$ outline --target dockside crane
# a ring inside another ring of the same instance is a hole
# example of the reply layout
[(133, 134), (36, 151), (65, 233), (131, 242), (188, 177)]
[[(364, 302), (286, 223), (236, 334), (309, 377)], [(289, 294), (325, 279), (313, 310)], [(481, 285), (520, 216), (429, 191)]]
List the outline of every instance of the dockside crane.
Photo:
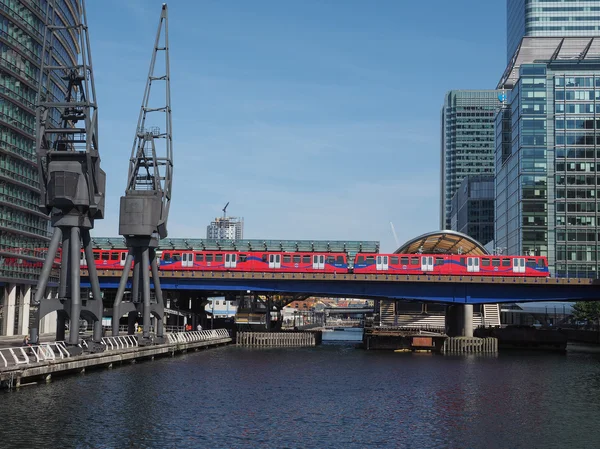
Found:
[[(129, 249), (113, 308), (112, 333), (116, 337), (119, 333), (119, 320), (124, 314), (129, 313), (128, 333), (133, 334), (138, 314), (141, 313), (143, 318), (143, 331), (138, 343), (144, 345), (164, 342), (164, 302), (159, 279), (156, 252), (159, 240), (167, 237), (167, 223), (171, 197), (173, 165), (168, 28), (168, 12), (166, 2), (162, 8), (148, 75), (130, 159), (126, 190), (120, 201), (119, 233), (124, 236)], [(151, 97), (152, 82), (161, 82), (164, 87), (164, 102), (159, 105), (151, 104), (158, 96)], [(134, 262), (130, 301), (122, 301), (132, 262)], [(155, 68), (159, 51), (164, 55), (164, 73), (156, 75)], [(156, 336), (153, 341), (150, 336), (150, 320), (152, 315), (156, 320)], [(151, 297), (150, 279), (148, 267), (151, 268), (155, 294), (154, 301)], [(149, 123), (160, 115), (164, 115), (157, 119), (165, 125), (162, 129)]]
[[(84, 0), (73, 1), (76, 8), (72, 24), (65, 24), (59, 17), (55, 0), (47, 0), (46, 5), (46, 20), (41, 58), (36, 109), (36, 147), (40, 184), (40, 209), (50, 216), (53, 232), (33, 301), (38, 307), (30, 333), (30, 342), (39, 343), (38, 328), (41, 317), (51, 312), (57, 311), (57, 340), (64, 340), (66, 319), (70, 321), (67, 349), (73, 356), (83, 351), (79, 343), (79, 321), (81, 317), (93, 321), (93, 335), (88, 349), (94, 352), (101, 351), (103, 305), (95, 265), (89, 262), (88, 270), (93, 297), (81, 299), (80, 288), (80, 257), (82, 244), (87, 261), (94, 261), (90, 232), (96, 219), (102, 219), (104, 215), (105, 187), (105, 172), (101, 169), (98, 141), (98, 113), (86, 13)], [(62, 244), (58, 298), (44, 298), (58, 248)], [(75, 63), (55, 50), (63, 47), (60, 41), (64, 33), (76, 36), (79, 49), (78, 59)]]

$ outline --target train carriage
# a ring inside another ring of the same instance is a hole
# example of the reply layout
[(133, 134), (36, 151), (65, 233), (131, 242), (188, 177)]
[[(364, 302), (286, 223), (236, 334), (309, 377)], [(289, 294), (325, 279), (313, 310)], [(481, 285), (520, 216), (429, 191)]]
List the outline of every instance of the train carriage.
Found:
[(490, 255), (476, 256), (435, 254), (364, 254), (358, 253), (355, 258), (353, 273), (423, 274), (448, 275), (499, 276), (549, 277), (549, 272), (546, 257), (536, 256), (494, 256)]

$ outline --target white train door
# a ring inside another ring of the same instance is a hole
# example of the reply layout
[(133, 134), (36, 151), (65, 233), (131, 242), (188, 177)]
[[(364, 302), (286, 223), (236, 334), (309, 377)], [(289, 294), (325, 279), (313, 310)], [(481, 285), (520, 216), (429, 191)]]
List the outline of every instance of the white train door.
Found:
[(384, 271), (388, 270), (388, 263), (389, 261), (388, 256), (379, 256), (379, 254), (376, 258), (376, 269), (379, 271)]
[(468, 257), (467, 260), (467, 271), (470, 272), (478, 272), (480, 271), (480, 267), (479, 258), (475, 257)]
[(193, 267), (193, 253), (182, 253), (182, 267)]
[(281, 266), (281, 255), (279, 254), (269, 254), (269, 268), (275, 269), (276, 268), (280, 268)]
[(525, 273), (525, 258), (513, 258), (513, 272), (516, 273)]
[(325, 256), (323, 255), (313, 255), (313, 269), (324, 269), (325, 267)]
[(80, 254), (80, 266), (87, 266), (87, 262), (86, 260), (85, 253), (82, 251)]
[(225, 257), (225, 267), (228, 268), (235, 268), (237, 264), (237, 258), (236, 254), (226, 254)]
[(433, 271), (433, 256), (422, 256), (421, 259), (421, 270), (425, 272), (426, 271)]
[(129, 252), (121, 252), (120, 255), (120, 265), (123, 266), (125, 265), (126, 260), (128, 253)]

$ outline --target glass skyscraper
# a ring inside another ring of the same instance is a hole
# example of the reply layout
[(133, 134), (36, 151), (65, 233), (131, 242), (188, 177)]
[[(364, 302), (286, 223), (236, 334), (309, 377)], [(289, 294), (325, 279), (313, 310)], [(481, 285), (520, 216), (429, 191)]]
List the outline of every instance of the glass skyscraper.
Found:
[[(496, 187), (496, 247), (505, 247), (508, 254), (531, 254), (548, 256), (551, 272), (558, 277), (598, 277), (600, 255), (600, 228), (597, 223), (600, 216), (600, 90), (600, 48), (590, 39), (568, 38), (564, 43), (562, 39), (546, 40), (544, 47), (518, 56), (499, 87), (507, 88), (507, 104), (496, 117), (497, 135), (495, 157)], [(534, 42), (524, 42), (529, 49), (534, 48)]]
[[(21, 315), (17, 321), (14, 314), (19, 315), (18, 302), (31, 295), (31, 285), (35, 284), (49, 239), (48, 217), (39, 211), (40, 196), (35, 141), (35, 107), (47, 7), (47, 0), (0, 0), (0, 325), (0, 335), (13, 333), (12, 322), (26, 323)], [(76, 64), (78, 51), (77, 36), (71, 31), (64, 30), (54, 47), (55, 62), (70, 61), (69, 65)], [(57, 16), (57, 25), (74, 24), (79, 11), (78, 0), (56, 0)], [(66, 90), (66, 81), (56, 78), (51, 80), (51, 92), (62, 99)]]
[(600, 36), (600, 0), (507, 0), (507, 61), (511, 60), (523, 37), (547, 37)]
[(441, 180), (440, 229), (451, 229), (451, 218), (452, 198), (466, 176), (482, 174), (493, 175), (494, 171), (494, 123), (496, 112), (500, 104), (498, 97), (500, 91), (492, 90), (454, 90), (447, 93), (441, 115)]

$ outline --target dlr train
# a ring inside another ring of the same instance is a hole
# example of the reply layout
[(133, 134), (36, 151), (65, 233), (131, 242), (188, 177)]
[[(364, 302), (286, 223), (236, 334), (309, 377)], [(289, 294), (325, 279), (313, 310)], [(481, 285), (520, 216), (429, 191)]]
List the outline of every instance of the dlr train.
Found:
[[(399, 274), (416, 275), (421, 274), (448, 275), (549, 277), (547, 258), (542, 256), (474, 255), (430, 254), (395, 254), (357, 253), (352, 259), (345, 253), (323, 252), (244, 252), (205, 250), (164, 250), (156, 252), (159, 259), (159, 269), (163, 271), (229, 271), (252, 272), (314, 273)], [(127, 249), (94, 249), (94, 256), (96, 267), (102, 270), (122, 270), (127, 256)], [(80, 265), (82, 269), (87, 269), (87, 262), (82, 252)]]

